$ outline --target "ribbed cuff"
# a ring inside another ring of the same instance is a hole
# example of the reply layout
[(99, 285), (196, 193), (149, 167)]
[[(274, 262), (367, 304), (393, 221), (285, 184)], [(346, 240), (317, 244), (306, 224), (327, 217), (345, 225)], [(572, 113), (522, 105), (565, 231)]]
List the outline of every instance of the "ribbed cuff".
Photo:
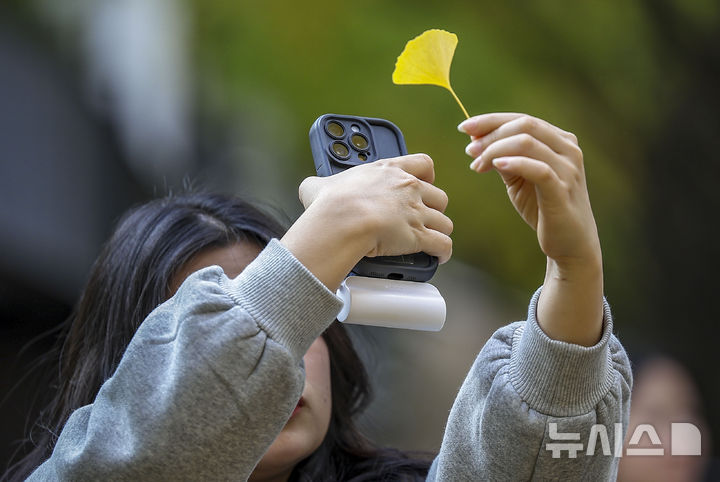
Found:
[(551, 339), (542, 330), (536, 321), (536, 310), (541, 289), (538, 289), (531, 300), (527, 321), (514, 332), (510, 364), (510, 378), (513, 386), (520, 396), (533, 409), (545, 414), (555, 416), (570, 416), (586, 413), (593, 409), (606, 393), (610, 390), (614, 376), (608, 343), (612, 334), (612, 322), (610, 308), (606, 300), (604, 300), (603, 334), (601, 339), (595, 346), (587, 347)]
[(221, 276), (221, 286), (234, 301), (248, 311), (269, 337), (287, 347), (297, 359), (301, 359), (311, 344), (334, 320), (342, 306), (342, 301), (323, 284), (276, 239), (273, 239), (257, 257), (238, 277), (230, 280)]

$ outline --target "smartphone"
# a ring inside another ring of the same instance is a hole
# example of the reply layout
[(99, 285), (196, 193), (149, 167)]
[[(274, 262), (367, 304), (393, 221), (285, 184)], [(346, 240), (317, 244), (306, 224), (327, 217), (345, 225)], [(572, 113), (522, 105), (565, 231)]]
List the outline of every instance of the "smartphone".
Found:
[[(310, 143), (315, 166), (318, 176), (330, 176), (359, 165), (370, 163), (381, 159), (407, 155), (404, 138), (399, 128), (388, 120), (350, 115), (326, 114), (319, 117), (313, 124), (310, 130)], [(413, 254), (394, 256), (365, 257), (351, 270), (354, 274), (362, 276), (397, 280), (426, 282), (433, 276), (438, 266), (438, 258), (422, 252)]]

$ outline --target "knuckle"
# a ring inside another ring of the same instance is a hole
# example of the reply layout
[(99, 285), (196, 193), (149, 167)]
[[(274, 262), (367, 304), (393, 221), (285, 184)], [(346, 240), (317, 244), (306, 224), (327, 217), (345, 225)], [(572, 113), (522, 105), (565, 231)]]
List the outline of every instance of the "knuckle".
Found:
[(416, 232), (421, 235), (421, 234), (425, 232), (426, 230), (424, 223), (420, 216), (412, 216), (408, 221), (409, 226)]
[(415, 156), (429, 167), (432, 168), (434, 167), (434, 162), (430, 156), (424, 153), (419, 153), (415, 155)]
[(419, 190), (421, 185), (420, 180), (411, 174), (410, 174), (402, 170), (402, 174), (399, 174), (400, 182), (401, 186), (408, 189), (415, 190)]
[(570, 183), (565, 182), (561, 181), (560, 183), (561, 187), (561, 191), (567, 198), (571, 198), (574, 192), (573, 185)]
[(307, 189), (310, 182), (311, 177), (306, 177), (308, 178), (303, 179), (298, 188), (299, 192), (301, 192)]
[(519, 122), (521, 129), (525, 132), (533, 132), (538, 126), (538, 120), (533, 117), (528, 115), (524, 115), (520, 118)]
[(566, 137), (573, 143), (577, 145), (578, 143), (578, 139), (576, 135), (574, 133), (566, 131), (565, 134)]
[(577, 184), (580, 184), (584, 182), (584, 171), (585, 170), (580, 167), (578, 168), (573, 169), (572, 173), (572, 177), (573, 181)]
[(419, 212), (423, 210), (425, 206), (421, 200), (416, 199), (412, 199), (408, 202), (408, 207), (413, 211), (415, 212)]
[[(380, 176), (390, 179), (400, 178), (401, 180), (407, 173), (400, 166), (396, 164), (391, 160), (386, 160), (384, 165), (377, 166), (383, 170), (377, 174)], [(371, 166), (378, 163), (374, 163), (367, 166)]]
[(540, 170), (539, 177), (542, 182), (548, 182), (552, 180), (554, 176), (553, 170), (552, 169), (549, 165), (545, 164), (544, 164), (542, 168)]
[(582, 149), (575, 143), (572, 144), (572, 146), (574, 158), (581, 164), (584, 162), (584, 155)]
[(448, 226), (447, 227), (446, 234), (451, 234), (454, 230), (454, 225), (453, 221), (449, 218), (447, 218), (446, 217)]
[(441, 211), (444, 212), (447, 207), (449, 203), (449, 197), (445, 191), (441, 190)]
[(374, 165), (384, 167), (397, 167), (399, 170), (402, 166), (401, 157), (394, 157), (390, 158), (384, 158), (366, 165), (370, 166)]
[(566, 156), (571, 164), (577, 168), (581, 169), (584, 164), (584, 156), (583, 152), (579, 146), (573, 143), (568, 143), (568, 147), (567, 151)]
[(531, 135), (526, 133), (521, 133), (523, 134), (519, 134), (518, 139), (519, 144), (522, 149), (528, 149), (532, 147), (535, 141), (533, 137)]
[[(377, 168), (393, 167), (395, 164), (395, 158), (383, 158), (371, 163), (372, 164), (365, 164), (364, 166), (372, 167)], [(354, 169), (357, 169), (357, 167), (364, 167), (362, 166), (358, 166)]]
[(434, 179), (435, 174), (434, 167), (434, 162), (430, 156), (423, 153), (417, 154), (417, 155), (423, 165), (422, 168), (423, 175), (428, 181), (432, 183)]
[(584, 181), (584, 176), (580, 171), (576, 171), (573, 176), (573, 179), (576, 184), (582, 184)]
[(443, 240), (443, 250), (446, 254), (445, 260), (446, 259), (448, 259), (452, 253), (453, 245), (452, 239), (448, 236), (445, 236)]
[(311, 187), (314, 181), (314, 177), (307, 177), (302, 181), (298, 187), (298, 196), (301, 201), (310, 195)]

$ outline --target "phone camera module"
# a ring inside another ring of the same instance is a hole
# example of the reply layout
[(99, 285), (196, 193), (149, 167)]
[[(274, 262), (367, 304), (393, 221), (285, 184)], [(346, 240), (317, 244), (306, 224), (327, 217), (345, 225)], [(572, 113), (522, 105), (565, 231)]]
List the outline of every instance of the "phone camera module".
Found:
[(336, 121), (329, 121), (325, 127), (328, 134), (332, 137), (338, 139), (342, 138), (345, 133), (345, 129), (342, 124)]
[(369, 144), (368, 139), (364, 135), (359, 133), (356, 133), (351, 136), (350, 141), (353, 146), (358, 150), (362, 151), (368, 148)]
[(369, 158), (368, 157), (365, 153), (360, 153), (359, 152), (358, 157), (359, 160), (364, 162), (365, 161)]
[(331, 143), (330, 149), (333, 155), (339, 159), (344, 160), (348, 159), (350, 152), (349, 147), (345, 143), (338, 141)]

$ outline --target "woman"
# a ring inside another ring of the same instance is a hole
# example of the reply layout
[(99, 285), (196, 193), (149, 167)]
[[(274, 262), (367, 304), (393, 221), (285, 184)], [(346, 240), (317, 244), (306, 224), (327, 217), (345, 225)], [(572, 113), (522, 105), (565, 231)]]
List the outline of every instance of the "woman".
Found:
[[(194, 214), (188, 224), (165, 222), (181, 214), (178, 206), (161, 216), (143, 207), (123, 223), (101, 259), (116, 259), (116, 270), (98, 265), (67, 338), (78, 340), (84, 332), (96, 332), (97, 342), (84, 337), (81, 349), (65, 348), (62, 362), (69, 381), (60, 388), (56, 427), (65, 424), (49, 458), (31, 475), (31, 480), (74, 479), (173, 479), (330, 480), (422, 477), (427, 464), (405, 460), (400, 455), (374, 452), (352, 429), (351, 417), (362, 405), (362, 383), (341, 384), (354, 370), (339, 376), (334, 350), (352, 353), (326, 331), (341, 307), (333, 292), (360, 257), (424, 251), (446, 261), (450, 257), (452, 222), (443, 214), (448, 197), (435, 186), (431, 159), (422, 155), (411, 155), (360, 166), (329, 178), (309, 178), (300, 186), (300, 198), (307, 209), (279, 241), (271, 228), (234, 229), (234, 223), (208, 210)], [(599, 243), (585, 184), (581, 153), (574, 136), (543, 121), (519, 114), (490, 114), (473, 117), (459, 127), (473, 138), (466, 152), (476, 158), (471, 167), (479, 172), (497, 169), (507, 186), (509, 196), (525, 221), (535, 229), (549, 264), (544, 285), (533, 298), (526, 323), (514, 323), (498, 331), (480, 353), (458, 395), (448, 421), (441, 450), (429, 470), (428, 479), (451, 480), (614, 477), (617, 466), (612, 456), (553, 457), (545, 442), (553, 440), (551, 423), (586, 437), (592, 424), (626, 422), (631, 377), (625, 352), (613, 336), (609, 310), (602, 297), (602, 267)], [(222, 235), (191, 242), (181, 250), (170, 233), (194, 233), (215, 224)], [(124, 328), (101, 325), (112, 319), (123, 320)], [(135, 287), (125, 291), (123, 283), (131, 280)], [(167, 250), (184, 253), (167, 257)]]

